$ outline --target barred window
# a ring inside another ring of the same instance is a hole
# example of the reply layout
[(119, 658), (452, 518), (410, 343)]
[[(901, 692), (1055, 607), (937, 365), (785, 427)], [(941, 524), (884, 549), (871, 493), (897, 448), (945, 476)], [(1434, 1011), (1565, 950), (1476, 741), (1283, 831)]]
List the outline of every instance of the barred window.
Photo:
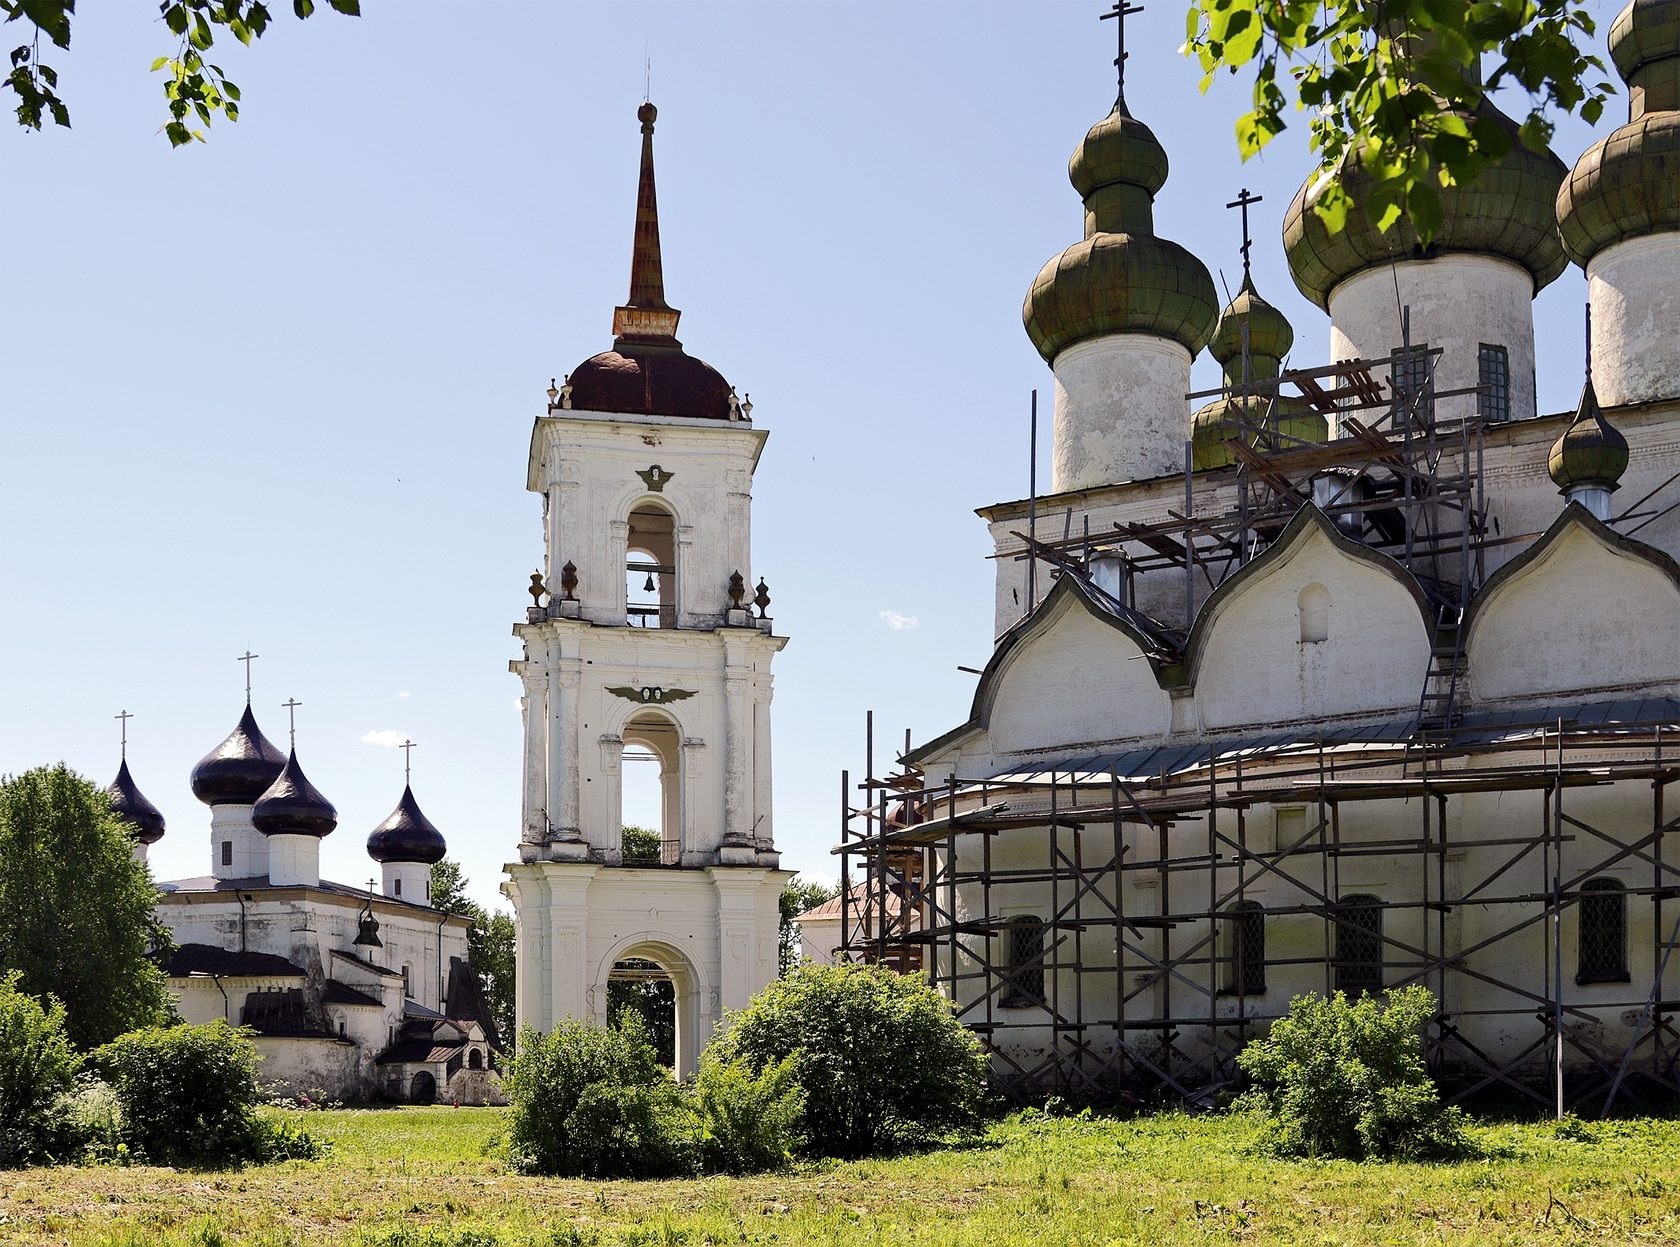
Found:
[(1577, 982), (1581, 984), (1607, 982), (1627, 982), (1630, 978), (1627, 964), (1626, 901), (1624, 886), (1618, 881), (1610, 878), (1594, 878), (1582, 886), (1579, 905), (1578, 956)]
[(233, 864), (233, 843), (229, 840), (223, 840), (220, 845), (220, 864), (225, 867)]
[(1391, 352), (1391, 374), (1390, 381), (1394, 394), (1394, 426), (1398, 429), (1407, 426), (1413, 411), (1420, 413), (1426, 420), (1433, 422), (1433, 387), (1430, 377), (1429, 356), (1427, 343), (1405, 348), (1394, 348)]
[(1263, 905), (1253, 901), (1245, 901), (1234, 905), (1226, 922), (1226, 981), (1220, 992), (1226, 995), (1259, 995), (1266, 991), (1265, 968), (1265, 934)]
[(1481, 343), (1479, 347), (1479, 384), (1482, 388), (1480, 400), (1480, 411), (1483, 418), (1491, 422), (1508, 421), (1511, 417), (1508, 352), (1504, 346)]
[(1382, 913), (1379, 899), (1368, 894), (1345, 897), (1336, 910), (1336, 987), (1351, 997), (1382, 990)]
[(1026, 1007), (1042, 1004), (1044, 995), (1044, 923), (1036, 917), (1011, 918), (1003, 932), (1007, 957), (1007, 976), (1003, 996), (999, 1003), (1003, 1007)]

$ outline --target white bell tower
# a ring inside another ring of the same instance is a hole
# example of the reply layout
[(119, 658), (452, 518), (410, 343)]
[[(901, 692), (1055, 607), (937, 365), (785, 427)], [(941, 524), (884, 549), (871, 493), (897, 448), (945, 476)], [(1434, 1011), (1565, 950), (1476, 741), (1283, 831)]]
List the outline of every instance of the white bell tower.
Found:
[[(791, 873), (780, 870), (771, 825), (771, 660), (786, 642), (772, 632), (767, 587), (753, 576), (750, 551), (751, 480), (767, 436), (719, 372), (684, 351), (675, 334), (679, 313), (664, 301), (652, 156), (653, 105), (645, 104), (630, 300), (614, 312), (614, 347), (583, 362), (557, 387), (532, 433), (527, 487), (543, 497), (546, 570), (529, 588), (535, 603), (514, 630), (525, 652), (509, 666), (523, 680), (524, 757), (523, 823), (518, 862), (509, 865), (504, 890), (515, 906), (518, 929), (518, 1025), (547, 1030), (564, 1017), (607, 1019), (609, 980), (663, 972), (674, 992), (677, 1073), (691, 1072), (723, 1009), (739, 1008), (777, 972), (778, 897)], [(659, 769), (659, 843), (622, 841), (626, 747)]]

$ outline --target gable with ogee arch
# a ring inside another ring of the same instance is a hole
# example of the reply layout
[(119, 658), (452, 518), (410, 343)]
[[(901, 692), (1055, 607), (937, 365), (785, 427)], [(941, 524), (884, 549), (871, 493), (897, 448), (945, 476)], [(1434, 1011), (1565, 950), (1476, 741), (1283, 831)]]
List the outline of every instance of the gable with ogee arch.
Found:
[(1210, 732), (1294, 722), (1365, 718), (1415, 712), (1432, 653), (1426, 600), (1415, 582), (1391, 559), (1341, 534), (1315, 506), (1300, 511), (1270, 549), (1221, 585), (1204, 605), (1188, 641), (1185, 664), (1194, 686), (1199, 725)]
[(1023, 624), (1017, 638), (1002, 643), (977, 692), (974, 721), (985, 722), (994, 755), (1087, 748), (1088, 744), (1165, 738), (1171, 727), (1171, 704), (1139, 642), (1112, 614), (1090, 601), (1072, 576), (1063, 578), (1037, 613)]
[(1572, 504), (1534, 545), (1491, 577), (1476, 599), (1467, 622), (1466, 653), (1473, 697), (1478, 703), (1572, 694), (1597, 694), (1619, 687), (1638, 688), (1642, 697), (1680, 692), (1680, 568), (1659, 550), (1614, 533), (1579, 506)]

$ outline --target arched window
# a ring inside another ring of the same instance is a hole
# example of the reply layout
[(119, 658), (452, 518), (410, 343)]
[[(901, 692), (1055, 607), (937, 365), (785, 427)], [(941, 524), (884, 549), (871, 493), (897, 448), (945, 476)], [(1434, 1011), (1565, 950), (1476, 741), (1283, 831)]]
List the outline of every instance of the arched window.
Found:
[(1345, 897), (1336, 910), (1336, 938), (1335, 977), (1336, 987), (1351, 997), (1380, 991), (1383, 985), (1382, 912), (1379, 899), (1368, 894)]
[(1615, 879), (1599, 877), (1586, 881), (1582, 887), (1579, 904), (1578, 961), (1577, 983), (1626, 982), (1630, 979), (1627, 962), (1626, 897), (1623, 885)]
[(483, 1068), (483, 1054), (479, 1049), (475, 1048), (470, 1050), (468, 1060), (468, 1068), (472, 1070), (479, 1070)]
[(641, 711), (624, 727), (620, 771), (620, 861), (627, 866), (680, 866), (681, 854), (680, 732), (675, 724), (660, 712)]
[(1038, 917), (1027, 916), (1009, 919), (1002, 931), (1007, 976), (999, 1006), (1011, 1008), (1036, 1006), (1044, 1003), (1045, 924)]
[(659, 628), (676, 627), (677, 602), (675, 520), (669, 511), (651, 503), (642, 503), (629, 513), (626, 547), (626, 589), (627, 623), (632, 626)]
[(1330, 594), (1323, 584), (1313, 583), (1304, 587), (1298, 595), (1299, 635), (1301, 643), (1316, 643), (1325, 641), (1328, 637), (1329, 629)]
[(1266, 992), (1264, 910), (1260, 902), (1244, 901), (1232, 907), (1225, 922), (1225, 980), (1220, 994), (1231, 995), (1258, 995)]

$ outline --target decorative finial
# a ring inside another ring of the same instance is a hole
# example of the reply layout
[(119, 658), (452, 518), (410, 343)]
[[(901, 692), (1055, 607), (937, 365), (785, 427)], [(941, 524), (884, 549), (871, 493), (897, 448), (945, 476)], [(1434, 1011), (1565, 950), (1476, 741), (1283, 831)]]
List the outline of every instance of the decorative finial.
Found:
[(767, 609), (771, 601), (765, 580), (761, 577), (755, 589), (756, 595), (754, 599), (754, 603), (758, 610), (758, 618), (766, 618)]
[(251, 662), (260, 656), (248, 651), (237, 660), (244, 662), (246, 667), (245, 689), (248, 707), (251, 703), (252, 690), (251, 677)]
[(540, 570), (532, 572), (527, 592), (533, 597), (533, 606), (540, 607), (542, 597), (549, 592), (543, 580), (543, 576)]
[(740, 400), (733, 387), (731, 387), (728, 396), (728, 403), (729, 419), (733, 421), (741, 418), (741, 405)]
[(559, 404), (562, 409), (570, 409), (572, 405), (571, 398), (573, 388), (569, 381), (569, 372), (563, 379), (560, 389), (560, 397)]
[(746, 593), (746, 587), (743, 575), (737, 570), (731, 574), (728, 584), (728, 590), (732, 609), (742, 609)]
[(1227, 209), (1239, 208), (1241, 213), (1242, 242), (1241, 247), (1245, 285), (1250, 284), (1251, 255), (1251, 241), (1248, 210), (1250, 205), (1264, 201), (1263, 197), (1251, 195), (1246, 187), (1240, 191), (1238, 198), (1226, 205)]
[(547, 392), (549, 403), (549, 408), (552, 410), (557, 403), (560, 396), (560, 391), (556, 384), (555, 379), (551, 377), (551, 382)]
[(134, 716), (125, 710), (113, 717), (121, 721), (121, 760), (126, 761), (126, 731), (127, 721)]
[(1143, 12), (1143, 6), (1125, 3), (1125, 0), (1115, 0), (1110, 10), (1101, 14), (1099, 20), (1117, 19), (1117, 56), (1113, 62), (1117, 72), (1117, 103), (1123, 102), (1125, 62), (1129, 55), (1125, 49), (1125, 17)]
[(574, 595), (579, 583), (576, 565), (569, 559), (562, 569), (561, 584), (563, 596), (562, 600), (570, 601), (575, 600)]
[(400, 747), (405, 752), (405, 786), (409, 785), (411, 772), (411, 751), (418, 744), (406, 738)]
[(746, 393), (740, 408), (742, 418), (749, 421), (753, 407), (750, 401), (750, 393)]
[(295, 709), (303, 703), (293, 698), (282, 704), (288, 711), (290, 746), (295, 753)]

